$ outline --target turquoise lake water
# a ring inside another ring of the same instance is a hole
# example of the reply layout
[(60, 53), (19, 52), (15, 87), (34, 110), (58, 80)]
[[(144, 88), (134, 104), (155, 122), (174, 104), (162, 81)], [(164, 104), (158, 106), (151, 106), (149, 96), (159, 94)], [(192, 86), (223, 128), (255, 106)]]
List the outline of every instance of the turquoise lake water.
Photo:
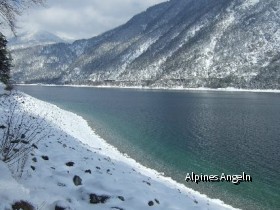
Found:
[[(97, 133), (109, 143), (115, 146), (122, 152), (127, 154), (144, 165), (161, 172), (179, 182), (212, 198), (217, 198), (235, 207), (251, 210), (265, 209), (269, 210), (280, 209), (280, 183), (279, 179), (280, 171), (280, 94), (272, 93), (228, 92), (204, 91), (164, 91), (121, 89), (110, 89), (36, 86), (19, 86), (18, 89), (37, 98), (53, 103), (64, 109), (74, 112), (84, 117)], [(253, 182), (244, 182), (238, 185), (226, 182), (202, 183), (197, 184), (184, 181), (186, 174), (193, 172), (200, 174), (240, 174), (244, 172), (252, 177)]]

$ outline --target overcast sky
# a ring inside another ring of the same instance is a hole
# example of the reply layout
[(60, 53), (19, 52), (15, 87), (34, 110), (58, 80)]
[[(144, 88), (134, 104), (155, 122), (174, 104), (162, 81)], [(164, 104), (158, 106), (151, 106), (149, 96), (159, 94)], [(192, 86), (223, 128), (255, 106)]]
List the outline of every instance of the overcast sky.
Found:
[(19, 17), (17, 25), (21, 28), (17, 31), (45, 30), (66, 38), (77, 39), (92, 37), (113, 28), (122, 24), (129, 20), (134, 15), (145, 10), (151, 6), (168, 0), (46, 0), (46, 7), (38, 7), (25, 11), (24, 15)]

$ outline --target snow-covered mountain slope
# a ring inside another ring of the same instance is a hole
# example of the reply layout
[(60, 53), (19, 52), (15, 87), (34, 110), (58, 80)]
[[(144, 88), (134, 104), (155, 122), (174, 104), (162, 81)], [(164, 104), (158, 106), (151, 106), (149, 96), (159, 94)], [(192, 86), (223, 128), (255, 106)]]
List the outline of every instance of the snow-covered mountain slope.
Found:
[(133, 86), (168, 87), (203, 87), (220, 88), (229, 87), (258, 89), (280, 89), (280, 2), (276, 0), (172, 0), (152, 7), (134, 17), (124, 25), (91, 39), (77, 41), (72, 44), (57, 44), (44, 47), (13, 51), (15, 67), (13, 73), (14, 78), (17, 82), (36, 83), (77, 84), (100, 85)]
[[(207, 209), (211, 210), (234, 209), (218, 200), (213, 200), (192, 190), (185, 187), (151, 169), (146, 168), (133, 160), (120, 153), (93, 132), (85, 120), (75, 114), (62, 110), (55, 106), (20, 93), (0, 98), (0, 138), (6, 129), (11, 128), (29, 129), (30, 125), (43, 126), (39, 122), (44, 122), (43, 130), (31, 138), (41, 141), (32, 145), (33, 150), (29, 154), (22, 173), (15, 160), (13, 164), (8, 164), (12, 174), (8, 170), (7, 165), (3, 163), (0, 156), (0, 209), (11, 209), (11, 205), (18, 201), (26, 201), (31, 204), (37, 209), (44, 210), (64, 209), (71, 210), (79, 210), (98, 209), (102, 210), (111, 209), (126, 210), (131, 209), (135, 210), (152, 209), (164, 210)], [(33, 131), (27, 131), (25, 139)], [(7, 116), (9, 120), (9, 125), (5, 124)], [(12, 112), (8, 110), (15, 107), (17, 108)]]
[(22, 48), (33, 47), (39, 45), (45, 45), (57, 43), (65, 42), (67, 41), (49, 32), (45, 31), (34, 31), (29, 33), (28, 32), (22, 33), (18, 35), (15, 37), (10, 38), (8, 41), (8, 47), (13, 50), (15, 49)]

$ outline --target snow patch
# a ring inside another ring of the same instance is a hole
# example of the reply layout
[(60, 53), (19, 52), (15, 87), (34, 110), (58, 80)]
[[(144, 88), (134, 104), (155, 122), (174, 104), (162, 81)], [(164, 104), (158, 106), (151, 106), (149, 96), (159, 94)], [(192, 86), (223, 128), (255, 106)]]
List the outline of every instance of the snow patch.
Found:
[(244, 2), (242, 6), (244, 10), (245, 9), (251, 7), (252, 7), (258, 3), (259, 3), (260, 0), (248, 0), (244, 1)]
[(5, 85), (4, 84), (0, 82), (0, 95), (5, 93)]

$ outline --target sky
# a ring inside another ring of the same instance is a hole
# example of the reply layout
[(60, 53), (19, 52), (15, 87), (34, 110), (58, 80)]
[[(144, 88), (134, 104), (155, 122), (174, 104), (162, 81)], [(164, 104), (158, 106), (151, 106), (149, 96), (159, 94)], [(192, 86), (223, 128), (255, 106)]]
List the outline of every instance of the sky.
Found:
[(168, 0), (46, 0), (46, 4), (45, 7), (37, 7), (27, 10), (22, 16), (18, 17), (18, 33), (25, 31), (31, 31), (44, 30), (55, 34), (64, 38), (73, 39), (89, 38), (100, 34), (108, 30), (125, 23), (133, 16), (138, 13), (144, 11), (151, 6)]

